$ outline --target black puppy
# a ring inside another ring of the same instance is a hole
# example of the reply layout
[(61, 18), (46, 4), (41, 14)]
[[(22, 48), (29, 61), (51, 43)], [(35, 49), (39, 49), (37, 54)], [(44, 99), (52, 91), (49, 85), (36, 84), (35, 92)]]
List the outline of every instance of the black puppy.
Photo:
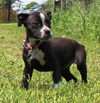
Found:
[(78, 64), (77, 65), (77, 67), (81, 75), (82, 79), (82, 80), (85, 84), (87, 81), (87, 76), (86, 57), (86, 52), (84, 48), (84, 46), (73, 40), (65, 38), (50, 38), (52, 37), (50, 28), (51, 20), (51, 12), (41, 12), (37, 11), (29, 14), (22, 13), (18, 15), (18, 26), (24, 25), (26, 29), (26, 37), (24, 41), (23, 58), (25, 65), (22, 82), (22, 87), (28, 89), (29, 79), (30, 81), (33, 71), (33, 69), (35, 69), (39, 71), (43, 71), (45, 72), (49, 71), (53, 71), (53, 75), (54, 87), (58, 87), (58, 84), (61, 78), (61, 76), (65, 78), (67, 82), (68, 81), (73, 80), (76, 82), (77, 82), (77, 80), (75, 76), (70, 72), (70, 66), (74, 63)]

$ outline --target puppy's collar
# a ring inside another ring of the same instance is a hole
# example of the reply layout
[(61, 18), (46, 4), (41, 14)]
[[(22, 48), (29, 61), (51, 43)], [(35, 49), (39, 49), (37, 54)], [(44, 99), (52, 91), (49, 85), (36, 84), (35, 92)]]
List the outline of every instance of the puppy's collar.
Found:
[(31, 50), (33, 50), (39, 47), (42, 43), (43, 42), (36, 43), (35, 45), (31, 46), (29, 44), (27, 40), (27, 37), (25, 37), (23, 42), (23, 46), (26, 51)]

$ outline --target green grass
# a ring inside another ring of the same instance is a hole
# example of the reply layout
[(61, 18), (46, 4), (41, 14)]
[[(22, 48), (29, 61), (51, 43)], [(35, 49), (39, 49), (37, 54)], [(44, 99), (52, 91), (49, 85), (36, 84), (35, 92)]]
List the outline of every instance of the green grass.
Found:
[[(100, 9), (98, 5), (95, 13), (93, 8), (95, 5), (89, 9), (93, 9), (88, 15), (88, 17), (81, 9), (79, 13), (78, 10), (78, 6), (76, 6), (65, 12), (67, 13), (61, 12), (55, 13), (53, 18), (52, 21), (52, 29), (54, 36), (66, 37), (74, 39), (86, 46), (85, 47), (87, 52), (87, 56), (88, 76), (88, 84), (82, 84), (81, 81), (80, 75), (76, 68), (75, 64), (71, 66), (71, 70), (73, 73), (78, 79), (79, 80), (77, 84), (74, 84), (72, 80), (70, 83), (66, 83), (66, 82), (63, 78), (63, 81), (59, 84), (59, 88), (56, 89), (52, 88), (53, 83), (52, 78), (52, 73), (46, 73), (42, 72), (34, 71), (32, 79), (30, 82), (28, 91), (22, 89), (21, 86), (21, 82), (23, 70), (23, 66), (24, 67), (21, 54), (22, 54), (22, 42), (24, 38), (25, 34), (25, 30), (23, 27), (19, 28), (18, 29), (17, 24), (0, 24), (0, 103), (100, 103), (100, 51), (100, 39), (99, 41), (100, 35), (100, 30), (99, 32), (100, 26), (99, 19), (100, 15), (98, 14)], [(85, 22), (84, 24), (83, 19), (81, 16), (80, 12), (83, 13)]]

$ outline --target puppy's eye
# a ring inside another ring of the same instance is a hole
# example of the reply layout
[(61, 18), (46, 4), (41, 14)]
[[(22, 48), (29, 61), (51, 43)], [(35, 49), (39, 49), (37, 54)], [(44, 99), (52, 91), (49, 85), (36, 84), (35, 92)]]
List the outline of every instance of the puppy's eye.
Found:
[(40, 27), (41, 25), (42, 24), (38, 22), (36, 25)]
[(45, 23), (49, 28), (51, 24), (50, 21), (45, 21)]
[(35, 22), (37, 23), (33, 23), (32, 26), (33, 27), (40, 27), (41, 25), (41, 23), (39, 22)]

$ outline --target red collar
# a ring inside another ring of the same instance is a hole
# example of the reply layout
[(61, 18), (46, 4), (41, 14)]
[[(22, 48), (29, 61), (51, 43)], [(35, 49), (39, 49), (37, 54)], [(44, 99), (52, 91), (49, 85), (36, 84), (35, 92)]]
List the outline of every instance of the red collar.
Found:
[(43, 42), (40, 42), (32, 46), (29, 45), (27, 39), (27, 37), (25, 37), (23, 42), (23, 46), (26, 51), (31, 50), (33, 50), (39, 47), (42, 43)]

